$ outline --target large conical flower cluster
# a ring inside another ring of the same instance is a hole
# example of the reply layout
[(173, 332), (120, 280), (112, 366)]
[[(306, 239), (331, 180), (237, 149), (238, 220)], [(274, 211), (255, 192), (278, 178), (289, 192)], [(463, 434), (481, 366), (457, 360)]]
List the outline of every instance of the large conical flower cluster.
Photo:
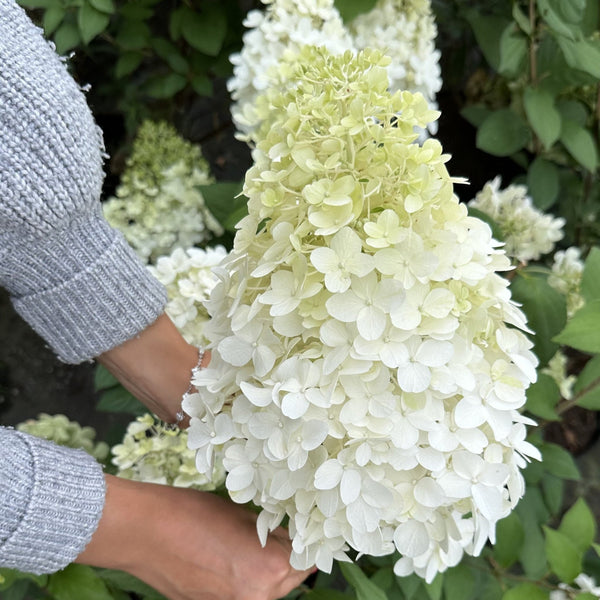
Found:
[(198, 391), (183, 404), (192, 418), (188, 443), (197, 450), (197, 467), (208, 474), (215, 449), (223, 450), (227, 490), (236, 502), (252, 501), (263, 509), (257, 525), (261, 539), (288, 515), (295, 567), (331, 569), (333, 559), (344, 559), (349, 548), (372, 555), (402, 554), (394, 567), (398, 576), (415, 572), (429, 580), (468, 553), (478, 554), (488, 538), (493, 540), (496, 521), (507, 515), (524, 492), (521, 473), (525, 455), (540, 456), (525, 439), (526, 419), (519, 414), (537, 362), (523, 333), (525, 318), (511, 301), (507, 280), (495, 273), (511, 267), (485, 223), (468, 216), (466, 207), (457, 201), (440, 142), (430, 139), (419, 147), (414, 131), (436, 118), (420, 94), (388, 93), (387, 60), (377, 50), (331, 57), (324, 49), (306, 48), (286, 64), (293, 85), (282, 91), (270, 90), (262, 102), (269, 115), (256, 135), (255, 163), (246, 176), (244, 192), (249, 200), (249, 215), (239, 223), (233, 251), (218, 270), (220, 279), (206, 305), (212, 317), (205, 330), (212, 353), (211, 364), (193, 379)]

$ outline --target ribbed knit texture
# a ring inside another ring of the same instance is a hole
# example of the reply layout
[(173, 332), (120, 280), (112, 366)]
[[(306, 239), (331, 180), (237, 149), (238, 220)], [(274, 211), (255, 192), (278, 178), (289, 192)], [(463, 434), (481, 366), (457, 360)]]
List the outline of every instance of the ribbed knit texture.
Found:
[[(109, 350), (143, 330), (160, 315), (166, 302), (166, 292), (129, 248), (121, 235), (109, 227), (102, 217), (99, 202), (102, 180), (102, 140), (81, 91), (66, 71), (66, 67), (13, 0), (0, 0), (0, 284), (8, 289), (18, 312), (34, 327), (65, 362), (79, 362)], [(98, 525), (104, 502), (104, 479), (100, 466), (84, 452), (66, 449), (8, 429), (0, 428), (0, 566), (38, 573), (53, 572), (66, 566), (83, 550)]]
[(13, 430), (0, 428), (0, 463), (2, 471), (0, 478), (0, 566), (38, 574), (54, 572), (65, 567), (81, 553), (91, 538), (101, 516), (105, 490), (104, 477), (100, 465), (84, 451), (65, 448)]
[(103, 177), (102, 164), (102, 138), (80, 89), (70, 76), (65, 66), (24, 13), (12, 0), (0, 0), (0, 284), (9, 290), (16, 309), (49, 344), (63, 361), (75, 363), (91, 358), (125, 341), (153, 322), (161, 313), (166, 302), (166, 291), (148, 272), (118, 232), (110, 228), (101, 216), (99, 201)]

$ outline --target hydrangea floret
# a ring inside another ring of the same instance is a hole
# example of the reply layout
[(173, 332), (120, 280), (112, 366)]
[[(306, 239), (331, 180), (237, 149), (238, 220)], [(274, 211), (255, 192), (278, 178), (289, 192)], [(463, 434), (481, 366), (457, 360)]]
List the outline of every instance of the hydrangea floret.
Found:
[(554, 248), (555, 243), (562, 239), (565, 220), (542, 212), (534, 206), (531, 197), (527, 195), (527, 186), (512, 184), (503, 190), (500, 189), (501, 179), (499, 176), (487, 183), (484, 187), (468, 205), (484, 213), (493, 219), (499, 227), (505, 242), (505, 248), (506, 254), (520, 262), (525, 263), (531, 260), (537, 260), (543, 255), (550, 253)]
[(576, 587), (563, 583), (559, 583), (559, 589), (551, 591), (549, 595), (549, 600), (570, 600), (571, 598), (588, 597), (590, 596), (600, 598), (600, 586), (597, 585), (595, 580), (592, 576), (582, 573), (573, 580), (577, 587)]
[(581, 258), (581, 249), (573, 245), (565, 250), (556, 251), (553, 258), (552, 271), (548, 278), (548, 284), (559, 292), (566, 296), (568, 318), (572, 317), (586, 303), (581, 293), (581, 283), (583, 275), (584, 263)]
[(195, 466), (195, 453), (187, 448), (187, 432), (165, 424), (150, 414), (144, 414), (128, 425), (123, 441), (112, 448), (112, 463), (118, 467), (117, 476), (133, 480), (210, 491), (215, 490), (223, 484), (225, 473), (221, 460), (217, 459), (211, 472), (207, 474), (200, 474)]
[(17, 425), (16, 429), (22, 432), (51, 441), (59, 445), (71, 448), (82, 449), (99, 461), (106, 459), (109, 453), (109, 446), (104, 442), (95, 442), (96, 433), (95, 429), (89, 426), (83, 426), (62, 414), (52, 415), (45, 413), (40, 413), (36, 419), (29, 419)]
[(540, 457), (536, 448), (526, 441), (525, 390), (536, 377), (536, 358), (524, 333), (525, 317), (511, 300), (508, 281), (497, 273), (512, 267), (485, 223), (470, 216), (455, 195), (440, 142), (430, 139), (417, 145), (415, 127), (424, 127), (439, 114), (430, 110), (421, 94), (388, 93), (387, 60), (378, 50), (332, 57), (326, 50), (307, 47), (288, 64), (294, 87), (266, 92), (272, 116), (258, 131), (254, 165), (245, 176), (249, 213), (238, 225), (233, 251), (216, 270), (219, 280), (206, 306), (213, 319), (204, 328), (212, 354), (211, 364), (192, 379), (198, 390), (183, 402), (190, 416), (189, 445), (198, 451), (196, 463), (201, 472), (211, 472), (215, 451), (223, 451), (227, 491), (237, 503), (253, 502), (263, 509), (256, 525), (261, 540), (287, 516), (293, 547), (291, 565), (302, 569), (315, 565), (328, 572), (334, 559), (347, 560), (348, 549), (377, 556), (400, 552), (395, 574), (417, 573), (428, 581), (467, 554), (477, 555), (488, 539), (494, 540), (496, 522), (510, 512), (525, 491), (521, 470), (528, 456)]
[(177, 247), (188, 248), (222, 234), (224, 230), (206, 206), (203, 195), (198, 187), (212, 183), (208, 165), (201, 155), (200, 148), (181, 138), (173, 127), (165, 122), (146, 121), (141, 126), (133, 145), (133, 149), (115, 196), (108, 199), (103, 205), (105, 217), (111, 225), (121, 231), (129, 243), (145, 261), (154, 261), (158, 256), (170, 253)]
[(231, 109), (233, 119), (239, 132), (246, 133), (252, 131), (258, 124), (254, 108), (255, 99), (268, 88), (277, 85), (277, 68), (282, 57), (286, 51), (297, 52), (304, 44), (323, 45), (334, 53), (341, 53), (353, 47), (351, 36), (345, 27), (333, 0), (262, 0), (267, 9), (250, 11), (242, 24), (250, 30), (243, 35), (243, 47), (241, 52), (231, 55), (230, 60), (233, 65), (233, 76), (227, 83), (233, 101)]
[(548, 362), (547, 366), (542, 369), (541, 372), (551, 377), (555, 382), (559, 388), (562, 397), (566, 400), (571, 400), (574, 395), (574, 386), (577, 380), (577, 375), (568, 375), (568, 357), (559, 349)]
[(165, 311), (188, 343), (197, 346), (204, 346), (207, 342), (203, 334), (203, 329), (209, 318), (207, 310), (202, 303), (209, 298), (211, 291), (218, 280), (211, 270), (224, 259), (227, 253), (223, 246), (203, 248), (190, 248), (186, 250), (179, 248), (175, 249), (170, 255), (159, 257), (155, 266), (148, 267), (151, 272), (166, 288), (168, 296), (168, 300)]
[[(392, 58), (388, 68), (389, 86), (391, 91), (404, 90), (422, 93), (430, 107), (436, 107), (435, 98), (442, 86), (441, 71), (439, 63), (441, 52), (435, 48), (437, 28), (430, 0), (379, 0), (373, 9), (356, 17), (349, 25), (356, 49), (377, 48)], [(432, 133), (437, 133), (437, 122), (429, 123), (429, 128)]]

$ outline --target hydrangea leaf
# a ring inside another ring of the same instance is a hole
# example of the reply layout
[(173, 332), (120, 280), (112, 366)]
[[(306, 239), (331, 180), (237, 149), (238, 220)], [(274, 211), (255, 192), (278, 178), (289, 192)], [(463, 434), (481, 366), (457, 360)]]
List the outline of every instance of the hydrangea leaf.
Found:
[(552, 443), (544, 443), (540, 449), (542, 453), (543, 461), (543, 465), (548, 472), (556, 476), (564, 479), (579, 480), (581, 476), (579, 471), (573, 458), (564, 448)]
[(48, 590), (56, 600), (81, 600), (82, 590), (85, 590), (86, 600), (112, 600), (113, 597), (105, 583), (95, 571), (90, 567), (84, 565), (72, 564), (64, 569), (50, 576), (48, 584)]
[(444, 594), (445, 600), (470, 600), (475, 590), (475, 577), (472, 569), (465, 564), (460, 564), (447, 570), (444, 575), (443, 582)]
[(553, 339), (554, 342), (570, 346), (584, 352), (595, 353), (600, 353), (600, 299), (587, 303), (579, 310), (575, 314), (567, 323), (566, 327), (557, 335)]
[(554, 204), (558, 196), (560, 188), (559, 173), (558, 169), (554, 163), (538, 156), (529, 167), (527, 175), (527, 186), (535, 204), (540, 210), (545, 210)]
[(508, 568), (518, 560), (523, 544), (525, 535), (523, 526), (517, 513), (513, 512), (508, 516), (498, 522), (496, 534), (497, 535), (496, 542), (493, 548), (494, 557), (502, 567)]
[(530, 124), (546, 149), (549, 149), (558, 139), (561, 133), (561, 115), (555, 105), (554, 99), (551, 93), (543, 88), (537, 88), (529, 87), (525, 90), (523, 98), (525, 111)]
[(561, 521), (558, 531), (568, 537), (573, 544), (581, 553), (585, 553), (595, 539), (596, 531), (596, 523), (595, 518), (589, 507), (583, 498), (578, 498), (574, 505), (566, 512)]
[(563, 581), (570, 584), (582, 571), (582, 553), (572, 542), (570, 538), (563, 533), (544, 526), (544, 530), (546, 542), (545, 547), (549, 564), (553, 572)]
[(476, 142), (477, 148), (495, 156), (509, 156), (519, 151), (526, 145), (530, 138), (530, 134), (526, 124), (521, 117), (509, 108), (505, 108), (492, 112), (480, 126), (477, 132)]
[(586, 128), (571, 120), (563, 120), (560, 140), (575, 160), (589, 171), (594, 173), (598, 166), (598, 152), (596, 144), (591, 134)]
[(577, 397), (577, 405), (592, 410), (600, 410), (600, 354), (587, 362), (584, 368), (579, 374), (573, 390)]
[(354, 589), (357, 596), (357, 600), (388, 600), (386, 593), (369, 579), (363, 571), (356, 565), (352, 563), (340, 562), (340, 568), (345, 578)]
[(596, 300), (600, 300), (600, 247), (593, 247), (590, 251), (586, 259), (581, 284), (581, 292), (587, 302), (591, 302)]
[(555, 421), (560, 419), (556, 412), (555, 408), (561, 397), (559, 388), (554, 379), (547, 374), (541, 373), (538, 377), (537, 381), (528, 388), (526, 409), (534, 415), (548, 420)]
[(522, 583), (506, 591), (502, 597), (502, 600), (547, 600), (549, 597), (549, 592), (539, 587), (532, 583)]

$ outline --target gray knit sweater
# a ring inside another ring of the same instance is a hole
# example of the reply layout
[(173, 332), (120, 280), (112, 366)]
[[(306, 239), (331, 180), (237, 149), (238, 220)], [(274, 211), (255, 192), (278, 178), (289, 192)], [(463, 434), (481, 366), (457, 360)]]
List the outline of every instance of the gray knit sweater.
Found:
[[(82, 93), (42, 35), (13, 0), (0, 0), (0, 284), (10, 292), (15, 308), (66, 362), (81, 362), (114, 347), (140, 332), (160, 315), (166, 300), (164, 289), (150, 275), (125, 242), (103, 219), (99, 202), (102, 180), (102, 140)], [(69, 564), (85, 547), (98, 524), (104, 501), (104, 478), (100, 466), (84, 452), (62, 448), (6, 428), (0, 428), (0, 565), (36, 573), (53, 572)]]

